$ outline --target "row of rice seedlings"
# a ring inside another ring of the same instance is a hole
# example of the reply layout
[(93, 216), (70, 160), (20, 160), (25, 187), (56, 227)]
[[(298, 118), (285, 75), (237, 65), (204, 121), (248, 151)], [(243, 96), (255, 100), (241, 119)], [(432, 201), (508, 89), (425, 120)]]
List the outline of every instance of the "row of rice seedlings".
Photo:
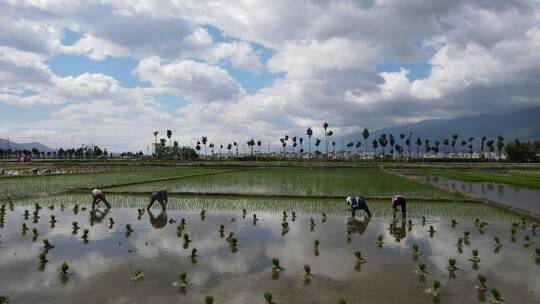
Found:
[(38, 193), (52, 193), (72, 189), (81, 189), (99, 188), (123, 184), (137, 182), (150, 182), (162, 178), (180, 177), (188, 175), (212, 172), (206, 169), (177, 168), (173, 169), (163, 168), (158, 169), (153, 169), (124, 171), (104, 172), (80, 174), (40, 176), (28, 176), (3, 179), (0, 185), (0, 199), (5, 198), (21, 196)]
[(365, 190), (364, 195), (371, 196), (390, 195), (394, 190), (405, 194), (409, 197), (414, 197), (430, 199), (459, 197), (459, 195), (440, 190), (432, 186), (376, 170), (368, 169), (352, 170), (348, 169), (330, 170), (264, 169), (266, 170), (249, 170), (225, 173), (215, 176), (207, 176), (191, 178), (189, 180), (156, 182), (142, 185), (115, 188), (114, 191), (147, 192), (156, 189), (166, 189), (170, 192), (211, 193), (220, 193), (262, 195), (290, 194), (310, 196), (331, 195), (340, 195), (344, 193), (354, 193), (360, 184)]

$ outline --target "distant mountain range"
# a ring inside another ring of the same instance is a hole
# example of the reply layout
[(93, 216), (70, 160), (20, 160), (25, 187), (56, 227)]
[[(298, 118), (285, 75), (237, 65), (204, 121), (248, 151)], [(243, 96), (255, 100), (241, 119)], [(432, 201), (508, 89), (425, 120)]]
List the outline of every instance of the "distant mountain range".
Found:
[(40, 151), (44, 152), (48, 152), (57, 151), (42, 144), (37, 142), (27, 143), (18, 143), (11, 141), (10, 140), (8, 145), (8, 139), (0, 139), (0, 148), (6, 150), (8, 149), (8, 147), (13, 150), (31, 150), (34, 148), (38, 149)]
[[(506, 142), (518, 138), (521, 140), (540, 140), (540, 107), (537, 107), (515, 112), (500, 114), (484, 114), (473, 116), (466, 116), (447, 119), (434, 119), (424, 120), (416, 123), (382, 129), (371, 132), (368, 141), (368, 150), (372, 147), (371, 143), (373, 139), (377, 139), (382, 134), (392, 134), (399, 145), (400, 143), (399, 135), (404, 133), (407, 137), (411, 131), (413, 133), (413, 137), (412, 141), (415, 142), (417, 137), (424, 139), (429, 138), (432, 144), (437, 140), (441, 141), (446, 138), (451, 139), (451, 134), (459, 134), (458, 142), (465, 140), (470, 137), (475, 137), (475, 146), (478, 146), (482, 136), (486, 136), (489, 139), (493, 139), (502, 134)], [(365, 149), (364, 145), (364, 141), (360, 133), (344, 137), (345, 144), (361, 140), (362, 144), (362, 149)], [(336, 137), (336, 143), (339, 143)]]

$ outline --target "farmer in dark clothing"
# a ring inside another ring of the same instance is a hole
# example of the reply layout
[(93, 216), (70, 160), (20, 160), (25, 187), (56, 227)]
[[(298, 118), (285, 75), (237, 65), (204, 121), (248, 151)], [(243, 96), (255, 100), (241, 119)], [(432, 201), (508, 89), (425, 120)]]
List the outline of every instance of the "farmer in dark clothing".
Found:
[(346, 203), (350, 206), (350, 210), (352, 214), (352, 217), (355, 217), (356, 213), (356, 210), (363, 210), (367, 213), (368, 217), (371, 217), (372, 215), (367, 205), (364, 197), (362, 196), (350, 196), (346, 198)]
[(162, 208), (158, 216), (156, 216), (152, 213), (151, 209), (148, 209), (148, 213), (150, 221), (152, 227), (156, 229), (160, 229), (166, 226), (167, 222), (167, 215), (166, 208)]
[(397, 207), (400, 206), (401, 208), (402, 218), (405, 218), (406, 216), (406, 199), (402, 196), (398, 194), (394, 193), (391, 199), (393, 211), (393, 216), (395, 219), (396, 215)]
[(157, 191), (152, 193), (151, 196), (150, 204), (148, 205), (147, 209), (150, 209), (154, 202), (157, 201), (160, 203), (162, 208), (165, 209), (168, 202), (168, 200), (167, 191), (163, 190), (161, 191)]

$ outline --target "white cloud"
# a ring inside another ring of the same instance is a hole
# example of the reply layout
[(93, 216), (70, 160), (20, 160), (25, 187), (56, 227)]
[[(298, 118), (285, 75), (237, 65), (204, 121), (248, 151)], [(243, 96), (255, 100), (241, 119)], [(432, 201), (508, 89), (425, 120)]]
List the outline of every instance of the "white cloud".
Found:
[(238, 42), (226, 43), (218, 43), (205, 54), (202, 55), (208, 63), (218, 64), (222, 60), (230, 62), (233, 67), (248, 70), (252, 72), (260, 72), (263, 67), (257, 55), (250, 44), (243, 41)]
[(227, 71), (221, 68), (203, 63), (187, 60), (177, 61), (169, 63), (162, 63), (158, 57), (150, 57), (140, 61), (134, 72), (140, 79), (150, 82), (159, 91), (180, 96), (188, 101), (198, 103), (223, 102), (228, 102), (236, 100), (245, 94), (241, 87), (234, 78), (229, 75)]

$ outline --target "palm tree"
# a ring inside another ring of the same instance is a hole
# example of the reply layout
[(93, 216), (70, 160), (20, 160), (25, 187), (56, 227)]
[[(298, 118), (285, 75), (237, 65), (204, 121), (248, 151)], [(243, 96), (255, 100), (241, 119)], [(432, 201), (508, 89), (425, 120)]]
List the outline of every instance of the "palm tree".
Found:
[(452, 136), (452, 140), (451, 144), (453, 148), (453, 155), (455, 155), (455, 146), (457, 142), (458, 136), (458, 134), (453, 134)]
[(368, 150), (367, 139), (368, 139), (370, 134), (369, 133), (368, 129), (366, 127), (363, 131), (362, 135), (364, 139), (365, 147), (365, 151), (366, 161), (367, 159), (367, 154), (368, 156), (367, 152)]
[(335, 141), (332, 141), (333, 150), (332, 154), (333, 152), (333, 156), (335, 156), (335, 148), (336, 144)]
[(481, 139), (481, 154), (482, 158), (484, 155), (484, 151), (485, 143), (487, 139), (486, 135), (485, 137), (484, 135)]
[(358, 155), (360, 152), (360, 148), (362, 144), (360, 141), (357, 141), (357, 142), (355, 146), (357, 149)]
[(437, 154), (439, 154), (439, 150), (440, 142), (441, 141), (437, 140), (435, 142), (435, 153), (437, 157)]
[(467, 141), (468, 141), (468, 145), (470, 157), (472, 160), (473, 148), (473, 144), (472, 144), (474, 140), (474, 137), (469, 137)]
[(201, 139), (203, 146), (204, 144), (205, 156), (205, 161), (207, 157), (207, 150), (206, 148), (207, 138), (206, 136), (202, 136), (202, 139)]
[(505, 146), (504, 141), (504, 137), (502, 135), (498, 135), (497, 138), (497, 147), (498, 157), (500, 160), (501, 156), (503, 147)]
[(464, 155), (464, 147), (466, 146), (467, 142), (468, 141), (462, 140), (461, 143), (461, 156), (463, 159)]
[(315, 146), (317, 147), (316, 153), (318, 151), (320, 154), (320, 151), (318, 149), (320, 144), (322, 141), (320, 139), (316, 138)]
[(251, 149), (251, 157), (253, 157), (253, 151), (255, 144), (255, 142), (253, 138), (252, 138), (248, 141), (247, 142), (248, 145)]
[(157, 144), (157, 136), (159, 133), (158, 131), (154, 131), (153, 134), (155, 137), (154, 153), (155, 155), (155, 148)]
[(447, 157), (447, 149), (450, 142), (449, 139), (445, 139), (443, 140), (444, 150), (444, 157)]
[(261, 148), (262, 144), (261, 140), (259, 140), (257, 141), (257, 145), (259, 148), (259, 155), (261, 155)]
[(400, 135), (400, 146), (403, 147), (403, 139), (405, 139), (405, 135), (406, 134), (402, 133)]
[(416, 146), (417, 146), (416, 150), (417, 150), (416, 152), (418, 160), (420, 158), (419, 151), (421, 144), (422, 146), (422, 141), (420, 137), (418, 137), (416, 141)]
[(386, 138), (387, 136), (387, 135), (383, 133), (380, 137), (378, 141), (379, 144), (381, 148), (382, 157), (384, 162), (385, 154), (385, 149), (387, 145), (388, 142)]
[(172, 135), (172, 131), (171, 130), (167, 130), (166, 133), (167, 137), (169, 140), (170, 147), (172, 144), (171, 139)]
[(301, 137), (299, 138), (300, 148), (300, 158), (302, 158), (303, 150), (303, 138)]
[(306, 134), (308, 137), (308, 158), (311, 158), (311, 148), (310, 141), (312, 134), (313, 136), (313, 132), (311, 128), (312, 127), (308, 127)]
[(328, 136), (327, 132), (328, 126), (329, 126), (327, 122), (324, 122), (323, 124), (325, 139), (325, 145), (326, 153), (326, 157), (328, 157)]
[(494, 140), (488, 140), (486, 144), (489, 149), (489, 158), (491, 158), (492, 153), (493, 155), (494, 149)]
[(294, 136), (292, 138), (293, 146), (292, 144), (293, 149), (292, 147), (292, 151), (293, 155), (295, 153), (295, 149), (297, 145), (297, 138), (298, 137)]
[(395, 142), (394, 138), (392, 134), (389, 134), (389, 140), (391, 157), (393, 159), (394, 148)]
[(232, 146), (230, 142), (227, 146), (227, 148), (229, 156), (231, 155), (231, 152)]
[(375, 161), (376, 156), (375, 154), (378, 147), (378, 141), (374, 139), (372, 142), (373, 152), (373, 158)]
[(238, 147), (239, 149), (237, 142), (233, 142), (233, 144), (235, 147), (236, 153), (236, 157), (238, 157)]

